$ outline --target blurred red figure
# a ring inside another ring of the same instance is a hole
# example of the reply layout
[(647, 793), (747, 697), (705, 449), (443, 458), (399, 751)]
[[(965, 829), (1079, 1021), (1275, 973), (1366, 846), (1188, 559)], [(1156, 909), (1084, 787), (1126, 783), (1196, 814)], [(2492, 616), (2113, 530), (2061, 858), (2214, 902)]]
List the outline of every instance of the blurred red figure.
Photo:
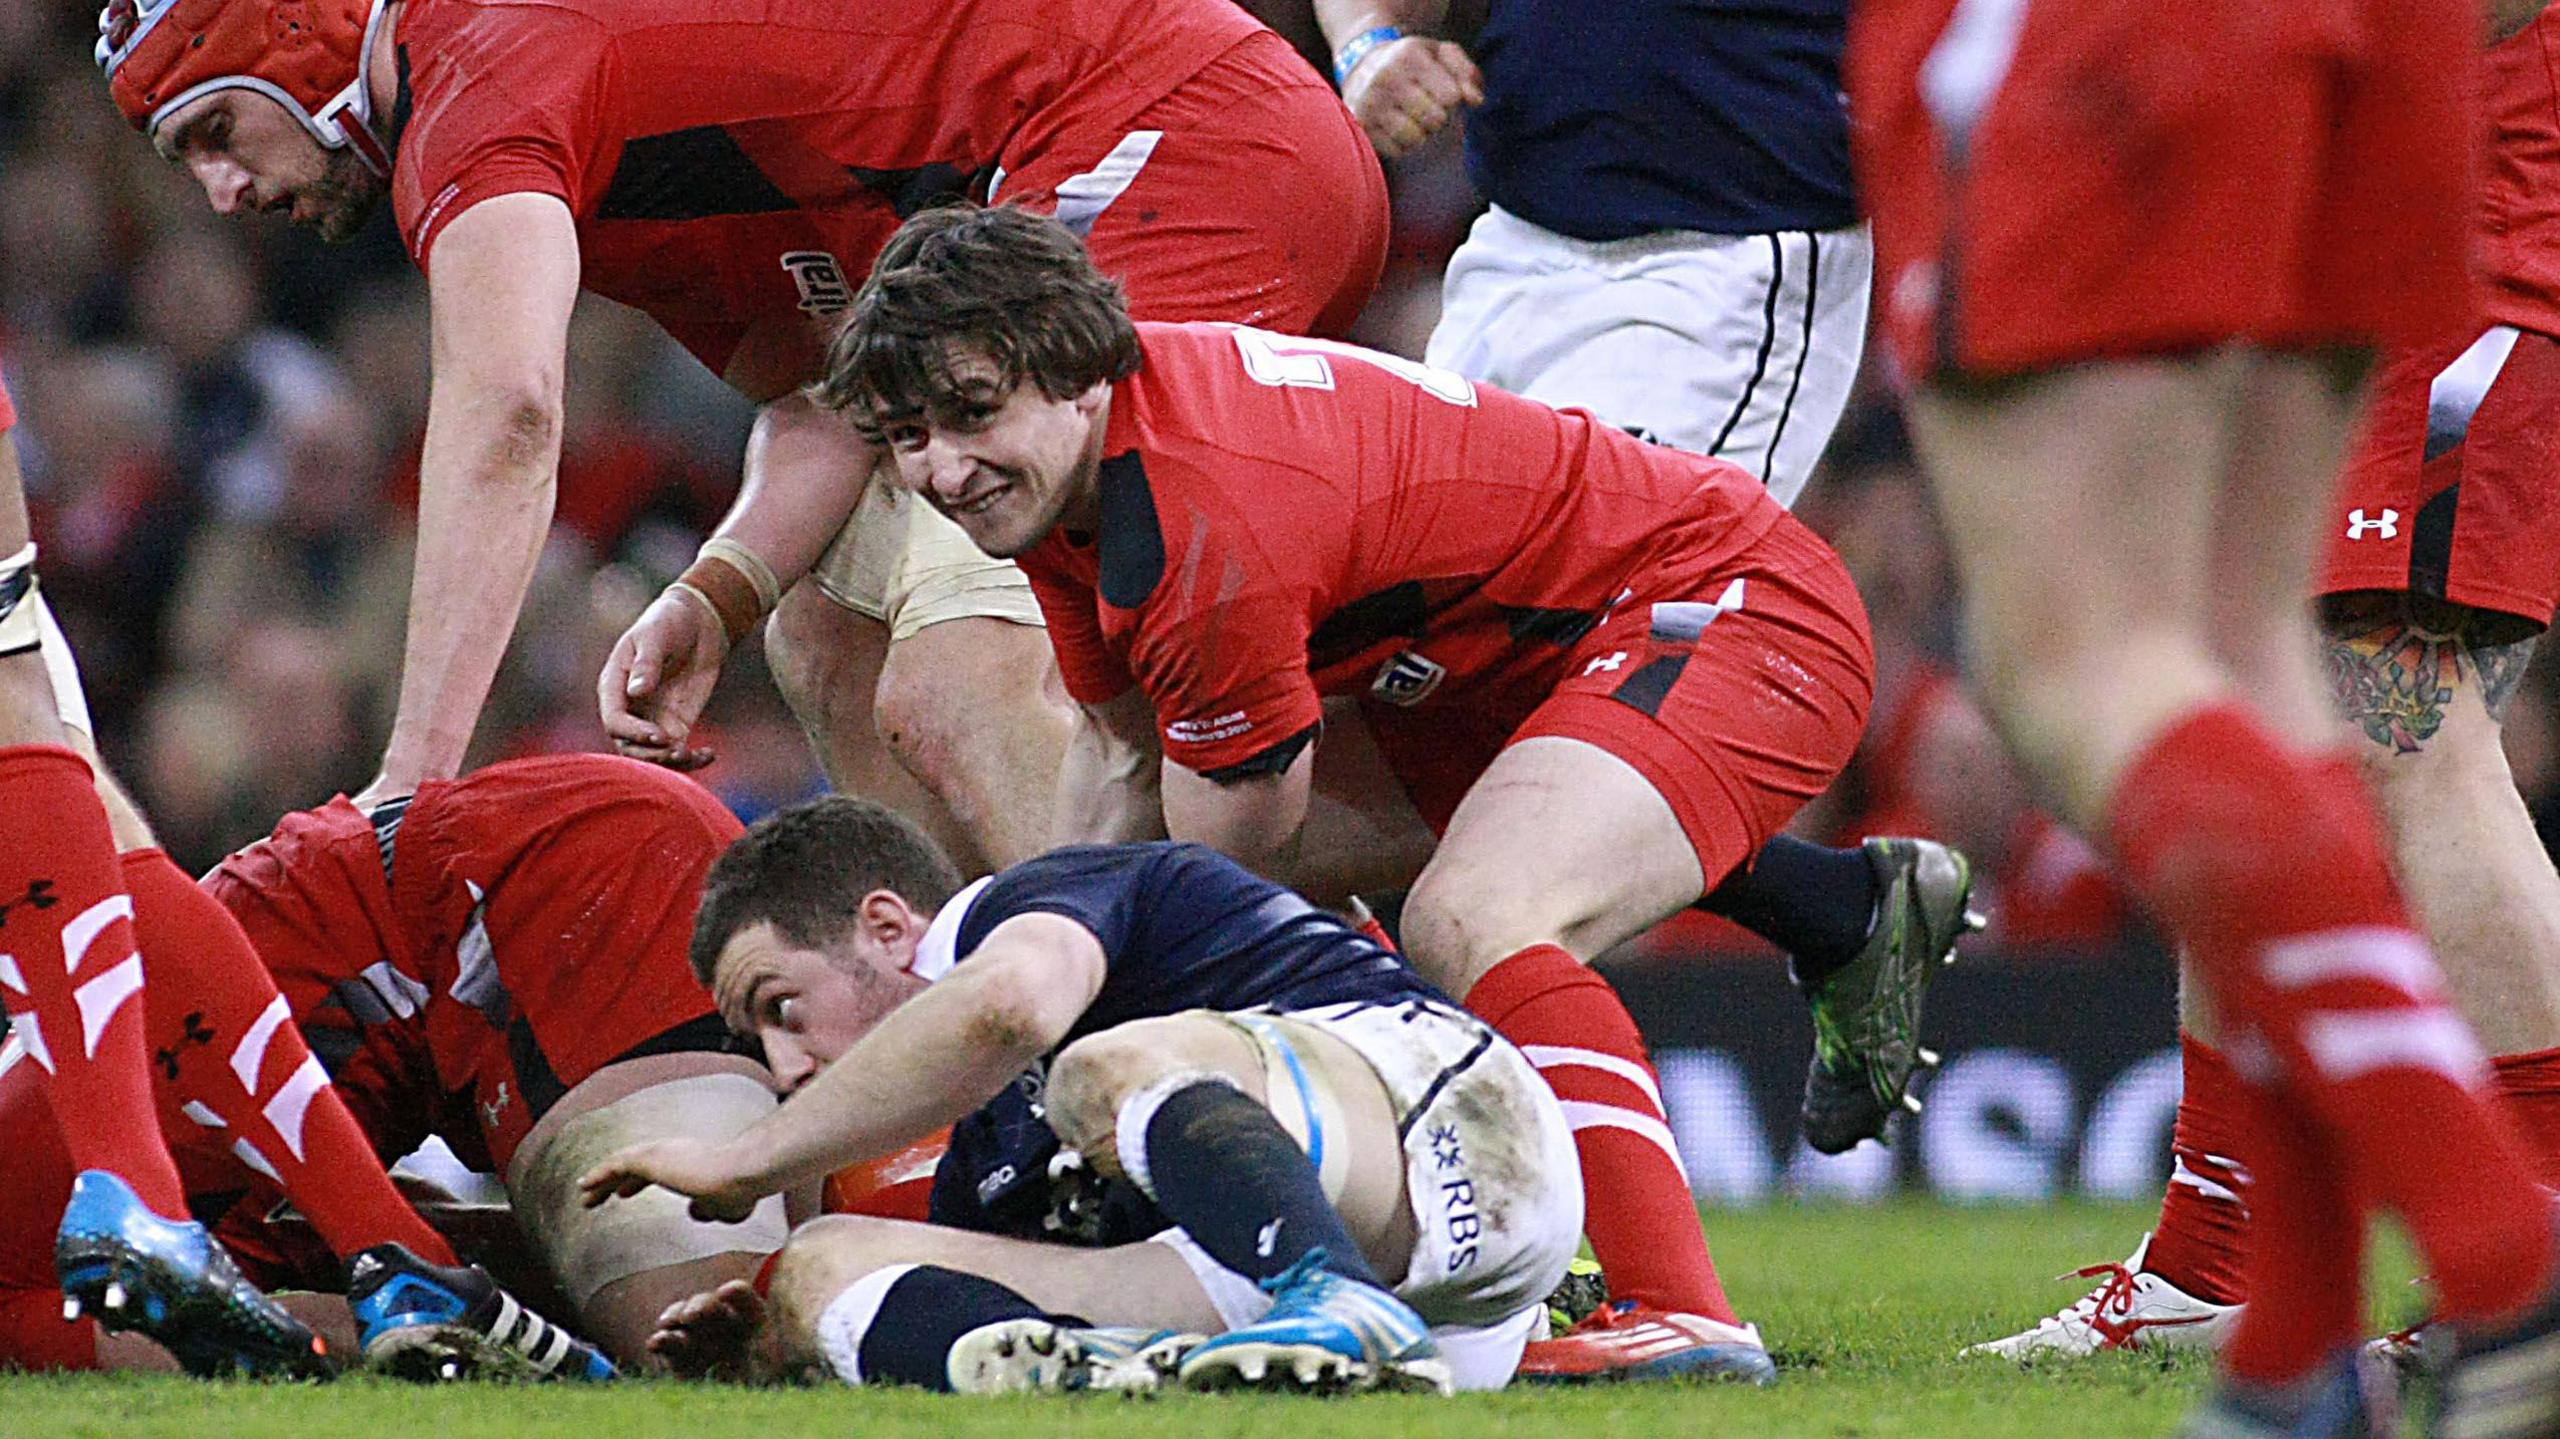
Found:
[[(2330, 714), (2307, 597), (2369, 346), (2420, 343), (2468, 310), (2469, 53), (2480, 41), (2468, 8), (2385, 0), (2290, 6), (2195, 0), (2137, 9), (1977, 0), (1876, 0), (1854, 16), (1849, 72), (1863, 183), (1875, 212), (1888, 336), (1916, 388), (1913, 424), (1969, 595), (1978, 675), (2003, 732), (2073, 826), (2104, 839), (2128, 881), (2186, 946), (2225, 1032), (2252, 1186), (2251, 1304), (2225, 1350), (2226, 1376), (2197, 1433), (2354, 1434), (2368, 1422), (2355, 1368), (2367, 1203), (2397, 1212), (2422, 1248), (2459, 1352), (2449, 1379), (2449, 1433), (2542, 1436), (2560, 1425), (2560, 1308), (2553, 1291), (2553, 1211), (2511, 1129), (2489, 1104), (2486, 1056), (2455, 1011), (2394, 884), (2377, 820)], [(2483, 1357), (2506, 1370), (2493, 1416)]]
[[(2560, 886), (2506, 764), (2502, 722), (2560, 594), (2560, 256), (2560, 93), (2550, 64), (2560, 44), (2560, 18), (2548, 14), (2482, 53), (2483, 100), (2493, 143), (2477, 222), (2486, 325), (2461, 315), (2430, 336), (2385, 352), (2371, 405), (2328, 513), (2319, 593), (2329, 675), (2390, 837), (2396, 869), (2441, 960), (2449, 993), (2491, 1053), (2500, 1103), (2522, 1131), (2547, 1183), (2560, 1183)], [(2129, 1266), (2131, 1288), (2111, 1304), (2097, 1293), (2030, 1331), (1982, 1348), (2009, 1356), (2202, 1341), (2224, 1325), (2154, 1325), (2155, 1311), (2237, 1306), (2246, 1296), (2249, 1172), (2239, 1163), (2232, 1067), (2202, 1015), (2184, 1044), (2186, 1088), (2175, 1141), (2176, 1165), (2157, 1228)]]

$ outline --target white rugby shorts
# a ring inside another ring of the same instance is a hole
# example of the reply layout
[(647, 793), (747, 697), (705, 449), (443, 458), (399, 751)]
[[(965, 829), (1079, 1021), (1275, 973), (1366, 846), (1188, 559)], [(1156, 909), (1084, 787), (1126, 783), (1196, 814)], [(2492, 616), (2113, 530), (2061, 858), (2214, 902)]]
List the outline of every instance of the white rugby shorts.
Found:
[(1874, 253), (1867, 227), (1741, 235), (1670, 231), (1607, 242), (1577, 241), (1493, 207), (1477, 220), (1445, 271), (1441, 317), (1426, 349), (1428, 363), (1558, 407), (1578, 407), (1656, 442), (1729, 460), (1759, 476), (1782, 504), (1792, 505), (1841, 418), (1863, 354)]
[[(1402, 1134), (1409, 1202), (1418, 1229), (1415, 1253), (1394, 1291), (1430, 1323), (1459, 1389), (1499, 1388), (1513, 1376), (1525, 1343), (1543, 1333), (1545, 1302), (1579, 1248), (1583, 1214), (1580, 1172), (1571, 1131), (1551, 1090), (1516, 1048), (1470, 1014), (1438, 1002), (1414, 1001), (1392, 1004), (1347, 1004), (1300, 1011), (1222, 1015), (1268, 1052), (1269, 1108), (1312, 1153), (1334, 1101), (1311, 1090), (1310, 1067), (1285, 1061), (1293, 1030), (1320, 1029), (1359, 1052), (1384, 1083)], [(1229, 1328), (1258, 1321), (1272, 1302), (1252, 1281), (1221, 1266), (1176, 1228), (1153, 1237), (1182, 1256)], [(1339, 1192), (1338, 1166), (1327, 1162), (1328, 1191)]]

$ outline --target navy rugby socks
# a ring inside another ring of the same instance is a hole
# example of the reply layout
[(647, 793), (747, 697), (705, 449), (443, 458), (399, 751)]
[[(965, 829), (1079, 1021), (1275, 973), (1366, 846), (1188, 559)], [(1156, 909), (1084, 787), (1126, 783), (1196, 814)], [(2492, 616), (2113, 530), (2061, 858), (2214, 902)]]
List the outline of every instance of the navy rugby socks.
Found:
[(949, 1392), (949, 1355), (958, 1339), (986, 1325), (1017, 1319), (1050, 1319), (1063, 1323), (1077, 1322), (1051, 1315), (1005, 1285), (980, 1276), (933, 1265), (908, 1265), (881, 1293), (878, 1307), (855, 1344), (862, 1380), (904, 1383)]
[(1388, 1288), (1373, 1272), (1323, 1188), (1318, 1166), (1265, 1107), (1222, 1080), (1202, 1078), (1166, 1093), (1148, 1113), (1140, 1102), (1123, 1105), (1118, 1150), (1124, 1169), (1161, 1210), (1225, 1268), (1258, 1281), (1279, 1276), (1312, 1251), (1323, 1250), (1322, 1267), (1376, 1288)]
[(1862, 848), (1833, 849), (1782, 834), (1773, 838), (1749, 868), (1736, 870), (1694, 907), (1738, 923), (1790, 954), (1800, 983), (1814, 985), (1858, 956), (1872, 930), (1877, 902), (1875, 876)]

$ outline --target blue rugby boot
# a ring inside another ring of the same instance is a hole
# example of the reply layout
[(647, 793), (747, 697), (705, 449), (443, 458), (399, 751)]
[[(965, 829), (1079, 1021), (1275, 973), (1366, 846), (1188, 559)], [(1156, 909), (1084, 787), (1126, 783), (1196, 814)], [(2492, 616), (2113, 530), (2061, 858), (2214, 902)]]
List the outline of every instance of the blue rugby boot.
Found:
[(617, 1377), (616, 1367), (601, 1351), (522, 1305), (475, 1265), (447, 1267), (428, 1263), (396, 1242), (364, 1250), (350, 1262), (348, 1297), (361, 1330), (366, 1364), (396, 1377), (427, 1383), (478, 1379), (514, 1381), (603, 1381)]
[(170, 1350), (187, 1372), (204, 1378), (243, 1375), (323, 1380), (338, 1371), (323, 1339), (241, 1276), (222, 1247), (199, 1222), (168, 1220), (152, 1212), (122, 1179), (102, 1169), (79, 1173), (57, 1234), (55, 1257), (67, 1321), (89, 1315), (109, 1330), (140, 1332)]
[(2289, 1384), (2270, 1386), (2220, 1379), (2202, 1407), (2191, 1414), (2178, 1439), (2389, 1439), (2400, 1432), (2397, 1385), (2386, 1364), (2369, 1356), (2358, 1346), (2309, 1376)]
[(1200, 1342), (1183, 1358), (1177, 1374), (1184, 1387), (1194, 1389), (1256, 1388), (1279, 1391), (1327, 1393), (1372, 1389), (1448, 1394), (1452, 1388), (1451, 1373), (1421, 1317), (1394, 1294), (1321, 1267), (1326, 1254), (1319, 1248), (1261, 1286), (1273, 1296), (1273, 1306), (1260, 1320)]

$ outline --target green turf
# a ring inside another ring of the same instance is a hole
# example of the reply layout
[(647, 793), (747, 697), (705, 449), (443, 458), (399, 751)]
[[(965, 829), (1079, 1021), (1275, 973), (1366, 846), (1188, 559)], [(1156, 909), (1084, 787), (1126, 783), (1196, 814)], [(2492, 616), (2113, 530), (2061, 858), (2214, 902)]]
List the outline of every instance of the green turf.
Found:
[(321, 1434), (338, 1439), (514, 1439), (525, 1435), (572, 1439), (1007, 1439), (1086, 1434), (1182, 1439), (1251, 1434), (1321, 1439), (1352, 1431), (1475, 1439), (1494, 1431), (1576, 1439), (1599, 1435), (1851, 1439), (1890, 1435), (1985, 1439), (2143, 1438), (2168, 1434), (2206, 1377), (2202, 1365), (2127, 1356), (2033, 1370), (1953, 1358), (1960, 1344), (2019, 1328), (2080, 1292), (2052, 1276), (2085, 1263), (2122, 1256), (2151, 1217), (2148, 1206), (1961, 1209), (1915, 1202), (1878, 1209), (1788, 1206), (1708, 1216), (1720, 1262), (1747, 1317), (1761, 1323), (1786, 1371), (1773, 1391), (1658, 1386), (1512, 1392), (1442, 1401), (1382, 1397), (1331, 1402), (1179, 1395), (1149, 1402), (1031, 1397), (998, 1401), (846, 1390), (756, 1391), (665, 1383), (587, 1390), (469, 1387), (434, 1391), (360, 1380), (307, 1389), (130, 1379), (0, 1378), (0, 1435), (199, 1439)]

